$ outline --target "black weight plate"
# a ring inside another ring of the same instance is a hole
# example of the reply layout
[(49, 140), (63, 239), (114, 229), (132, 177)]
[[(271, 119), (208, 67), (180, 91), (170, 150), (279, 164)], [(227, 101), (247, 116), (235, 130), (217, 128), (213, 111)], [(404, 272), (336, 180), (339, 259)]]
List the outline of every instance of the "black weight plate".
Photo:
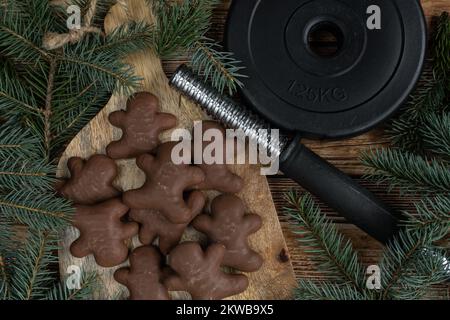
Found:
[[(248, 78), (244, 80), (243, 97), (263, 115), (281, 128), (300, 132), (309, 137), (338, 138), (356, 135), (369, 130), (391, 115), (399, 108), (414, 87), (422, 69), (426, 48), (426, 25), (422, 9), (418, 0), (233, 0), (228, 19), (226, 37), (227, 49), (235, 53), (236, 58), (242, 61)], [(310, 31), (319, 26), (331, 26), (336, 30), (339, 46), (337, 53), (330, 57), (320, 56), (313, 51), (308, 43)], [(381, 29), (369, 30), (366, 24), (368, 18), (367, 9), (371, 4), (381, 7)]]

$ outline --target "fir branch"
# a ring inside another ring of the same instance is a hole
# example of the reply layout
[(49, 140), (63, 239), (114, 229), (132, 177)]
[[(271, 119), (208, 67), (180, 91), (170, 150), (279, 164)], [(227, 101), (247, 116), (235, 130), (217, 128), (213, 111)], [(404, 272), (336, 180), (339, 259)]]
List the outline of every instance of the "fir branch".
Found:
[(14, 262), (14, 273), (11, 280), (11, 297), (15, 300), (27, 300), (44, 298), (48, 285), (54, 281), (55, 276), (55, 272), (50, 270), (49, 266), (54, 263), (57, 263), (57, 256), (53, 255), (53, 251), (58, 249), (57, 242), (55, 235), (50, 233), (44, 233), (30, 230), (25, 247), (19, 250)]
[[(449, 42), (450, 34), (450, 18), (448, 12), (443, 12), (439, 18), (436, 29), (434, 40), (433, 54), (434, 58), (434, 68), (439, 77), (440, 78), (447, 82), (448, 87), (450, 83), (448, 83), (450, 76), (450, 40)], [(447, 88), (450, 89), (450, 87)]]
[(67, 226), (71, 219), (73, 208), (67, 200), (57, 197), (52, 193), (45, 193), (41, 191), (33, 192), (29, 190), (24, 190), (20, 191), (14, 191), (4, 195), (0, 195), (0, 218), (11, 220), (19, 224), (24, 224), (36, 230), (58, 230)]
[(364, 294), (364, 274), (363, 269), (358, 260), (357, 254), (353, 249), (350, 241), (345, 240), (343, 236), (339, 233), (334, 225), (326, 219), (310, 195), (301, 195), (292, 191), (287, 194), (286, 199), (290, 206), (285, 209), (286, 214), (290, 217), (295, 228), (293, 232), (297, 235), (297, 241), (305, 246), (305, 252), (311, 254), (311, 259), (320, 266), (318, 267), (325, 271), (336, 281), (341, 284), (351, 285), (359, 294)]
[(155, 32), (153, 27), (143, 22), (131, 22), (118, 27), (109, 34), (106, 37), (105, 43), (92, 49), (92, 53), (101, 53), (110, 55), (116, 59), (122, 59), (131, 53), (135, 53), (153, 47), (155, 40)]
[(103, 106), (107, 104), (110, 98), (110, 92), (98, 88), (96, 91), (93, 83), (87, 91), (80, 95), (78, 98), (70, 97), (66, 99), (59, 97), (62, 99), (55, 102), (55, 111), (52, 116), (53, 120), (51, 129), (53, 134), (53, 138), (51, 148), (51, 154), (54, 155), (59, 154), (62, 145), (63, 146), (69, 141), (84, 127), (88, 124), (90, 120), (96, 116)]
[(13, 234), (11, 226), (8, 222), (4, 220), (0, 220), (0, 300), (5, 300), (10, 298), (10, 282), (11, 284), (10, 268), (7, 264), (13, 259), (10, 255), (11, 251), (11, 246), (13, 246)]
[(436, 236), (427, 230), (420, 230), (420, 232), (411, 232), (407, 230), (402, 230), (396, 238), (389, 244), (384, 253), (380, 268), (382, 273), (382, 289), (380, 293), (380, 298), (384, 300), (389, 299), (416, 299), (421, 297), (428, 290), (430, 285), (443, 282), (448, 278), (448, 270), (446, 271), (443, 266), (443, 255), (430, 245)]
[(12, 76), (13, 75), (4, 67), (0, 75), (0, 109), (2, 113), (2, 116), (10, 116), (16, 114), (20, 111), (29, 114), (39, 115), (41, 111), (37, 105), (37, 103), (32, 91), (25, 87), (23, 83)]
[(391, 292), (391, 297), (397, 300), (416, 300), (423, 299), (430, 293), (431, 286), (445, 283), (450, 280), (450, 267), (444, 250), (432, 247), (431, 249), (426, 248), (421, 252), (419, 258), (408, 267), (401, 278), (397, 287)]
[(51, 5), (50, 1), (20, 0), (22, 1), (7, 1), (11, 8), (6, 7), (7, 11), (13, 10), (23, 18), (33, 23), (32, 26), (37, 34), (42, 35), (49, 31), (52, 27), (54, 23), (54, 16), (52, 12)]
[(49, 73), (47, 83), (47, 90), (45, 100), (45, 106), (43, 111), (44, 131), (44, 143), (46, 155), (48, 161), (50, 159), (51, 143), (52, 137), (51, 126), (52, 106), (52, 102), (54, 86), (55, 76), (57, 69), (57, 60), (51, 60), (49, 69)]
[(295, 300), (323, 300), (327, 301), (334, 300), (344, 301), (349, 300), (367, 300), (371, 298), (355, 289), (353, 286), (347, 284), (339, 285), (335, 283), (325, 282), (316, 282), (308, 280), (300, 280), (298, 286), (295, 290)]
[(67, 301), (74, 300), (84, 300), (91, 299), (94, 290), (98, 284), (98, 277), (96, 273), (89, 273), (86, 275), (82, 272), (83, 276), (80, 284), (80, 288), (71, 290), (68, 289), (66, 283), (60, 282), (53, 287), (46, 295), (45, 300), (63, 300)]
[(419, 129), (423, 122), (426, 121), (429, 114), (448, 111), (450, 104), (449, 95), (450, 97), (450, 45), (448, 40), (450, 37), (450, 20), (448, 14), (444, 12), (440, 17), (435, 31), (433, 37), (433, 51), (432, 70), (428, 69), (423, 75), (418, 88), (414, 93), (401, 116), (393, 122), (392, 127), (389, 132), (395, 145), (400, 148), (414, 152), (423, 153), (424, 145), (423, 138)]
[(396, 149), (380, 149), (363, 153), (361, 159), (362, 163), (369, 167), (367, 177), (374, 179), (379, 182), (388, 182), (391, 186), (391, 188), (398, 187), (408, 192), (445, 193), (450, 192), (450, 171), (444, 163), (435, 159), (428, 161), (419, 156)]
[(408, 230), (420, 232), (423, 229), (428, 229), (430, 234), (434, 234), (436, 238), (432, 241), (437, 241), (445, 237), (450, 229), (450, 196), (439, 195), (431, 198), (426, 198), (416, 205), (416, 213), (405, 212), (405, 220), (402, 222)]
[(34, 159), (38, 157), (41, 153), (40, 143), (39, 139), (35, 136), (31, 135), (30, 130), (25, 130), (15, 124), (9, 123), (0, 124), (0, 158), (5, 159), (10, 157), (15, 158), (23, 158)]
[(101, 86), (111, 92), (118, 92), (126, 95), (130, 95), (139, 87), (141, 78), (134, 75), (132, 67), (119, 61), (111, 52), (98, 52), (94, 53), (90, 48), (102, 44), (99, 35), (89, 35), (75, 46), (65, 47), (65, 53), (57, 58), (61, 62), (59, 74), (64, 74), (67, 78), (62, 81), (72, 84), (77, 84), (77, 86), (86, 87), (94, 82), (97, 86)]
[(242, 87), (243, 83), (238, 79), (246, 76), (240, 73), (244, 68), (240, 65), (240, 61), (235, 60), (232, 53), (223, 51), (223, 47), (209, 38), (204, 38), (200, 41), (196, 41), (194, 45), (194, 52), (191, 59), (191, 66), (194, 72), (203, 77), (211, 82), (212, 86), (222, 93), (227, 90), (230, 95), (234, 94), (238, 87)]
[[(42, 15), (37, 12), (30, 16), (25, 14), (20, 10), (9, 10), (11, 7), (0, 7), (0, 46), (2, 55), (10, 58), (20, 64), (35, 67), (43, 64), (50, 56), (46, 51), (40, 48), (44, 34), (42, 30), (36, 30), (37, 25), (41, 26), (45, 31), (48, 27), (47, 23), (43, 26), (39, 24), (41, 19), (50, 19), (51, 14), (47, 14), (47, 7), (43, 4), (49, 1), (39, 1), (43, 6), (43, 10)], [(14, 6), (18, 6), (19, 1), (13, 1)]]
[(56, 171), (56, 167), (48, 164), (44, 159), (33, 159), (21, 157), (10, 157), (5, 159), (0, 156), (0, 190), (13, 190), (17, 191), (26, 190), (31, 190), (35, 192), (39, 192), (39, 190), (52, 190), (55, 181), (54, 176), (54, 172)]
[(194, 44), (202, 39), (209, 27), (211, 17), (213, 8), (217, 4), (217, 0), (183, 0), (179, 3), (173, 3), (163, 0), (156, 0), (151, 4), (158, 19), (156, 25), (156, 52), (163, 58), (168, 58), (181, 51), (188, 51), (193, 48)]
[(420, 134), (423, 138), (424, 144), (426, 149), (432, 153), (438, 156), (445, 161), (450, 162), (450, 113), (444, 113), (434, 114), (434, 113), (427, 116), (426, 120), (423, 125), (419, 127)]

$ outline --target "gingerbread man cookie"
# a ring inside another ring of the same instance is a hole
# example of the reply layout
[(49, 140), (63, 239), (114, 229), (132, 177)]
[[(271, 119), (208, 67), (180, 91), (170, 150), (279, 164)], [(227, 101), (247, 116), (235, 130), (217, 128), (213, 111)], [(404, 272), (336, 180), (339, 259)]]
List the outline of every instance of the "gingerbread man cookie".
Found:
[(117, 175), (117, 167), (114, 161), (106, 156), (102, 155), (94, 155), (86, 161), (78, 157), (69, 158), (67, 165), (71, 175), (70, 179), (62, 183), (57, 187), (60, 194), (67, 199), (72, 200), (75, 204), (90, 205), (110, 199), (118, 196), (121, 192), (113, 186), (113, 181)]
[(224, 273), (221, 269), (222, 260), (226, 250), (224, 246), (220, 244), (214, 244), (207, 248), (205, 253), (197, 242), (187, 242), (181, 244), (171, 251), (169, 258), (169, 264), (176, 274), (169, 275), (164, 283), (169, 290), (176, 291), (188, 291), (194, 300), (220, 300), (241, 293), (247, 289), (249, 283), (247, 277), (243, 275), (235, 275)]
[(103, 267), (113, 267), (119, 265), (127, 260), (128, 252), (127, 241), (137, 234), (139, 226), (134, 222), (123, 222), (122, 219), (128, 212), (129, 208), (122, 203), (118, 197), (92, 206), (75, 205), (76, 212), (74, 216), (73, 224), (80, 232), (79, 238), (72, 243), (70, 250), (73, 256), (80, 258), (93, 254), (97, 264)]
[(164, 217), (159, 211), (150, 209), (132, 209), (130, 212), (130, 216), (132, 220), (137, 222), (141, 225), (139, 233), (140, 242), (146, 245), (152, 244), (155, 239), (159, 237), (159, 247), (162, 253), (166, 254), (179, 243), (187, 227), (194, 218), (201, 213), (205, 205), (206, 198), (201, 192), (195, 191), (188, 198), (187, 204), (191, 212), (190, 220), (182, 224), (174, 224)]
[[(232, 173), (229, 169), (226, 163), (226, 143), (227, 143), (225, 130), (218, 122), (210, 121), (203, 121), (195, 124), (195, 126), (202, 125), (202, 136), (204, 136), (206, 132), (210, 132), (215, 136), (220, 134), (222, 137), (223, 145), (221, 146), (223, 149), (223, 158), (221, 163), (205, 164), (207, 163), (197, 164), (197, 166), (201, 168), (205, 174), (205, 181), (200, 184), (193, 187), (200, 190), (215, 190), (226, 193), (238, 193), (244, 188), (244, 182), (242, 178)], [(204, 151), (210, 142), (203, 142), (202, 153)], [(212, 156), (215, 156), (214, 151)]]
[(183, 224), (190, 221), (192, 214), (191, 210), (185, 202), (182, 193), (191, 187), (204, 181), (205, 177), (201, 169), (187, 164), (183, 164), (177, 165), (173, 163), (171, 157), (173, 147), (178, 143), (174, 142), (170, 142), (159, 145), (156, 157), (148, 154), (141, 155), (137, 160), (137, 164), (145, 173), (147, 178), (143, 187), (139, 189), (125, 192), (123, 198), (126, 205), (133, 209), (151, 209), (159, 211), (171, 222), (177, 224)]
[(114, 274), (114, 277), (116, 281), (127, 287), (130, 293), (129, 300), (169, 300), (169, 296), (167, 288), (161, 282), (163, 275), (162, 267), (163, 257), (156, 248), (149, 246), (144, 246), (136, 249), (132, 252), (129, 258), (131, 267), (118, 269)]
[(107, 150), (107, 154), (114, 159), (120, 159), (133, 158), (151, 151), (158, 146), (160, 142), (159, 137), (160, 133), (176, 126), (176, 117), (170, 114), (159, 112), (159, 101), (153, 94), (142, 92), (137, 94), (128, 101), (126, 111), (120, 111), (114, 112), (108, 117), (111, 124), (122, 129), (123, 134), (121, 139), (108, 145)]
[(227, 248), (222, 264), (245, 272), (253, 272), (259, 270), (263, 262), (262, 257), (257, 253), (251, 249), (248, 243), (248, 236), (260, 230), (262, 223), (261, 219), (258, 215), (252, 214), (245, 215), (245, 206), (241, 199), (233, 195), (221, 195), (214, 199), (211, 205), (211, 216), (207, 215), (202, 215), (196, 218), (193, 223), (194, 228), (207, 235), (211, 242), (223, 244)]

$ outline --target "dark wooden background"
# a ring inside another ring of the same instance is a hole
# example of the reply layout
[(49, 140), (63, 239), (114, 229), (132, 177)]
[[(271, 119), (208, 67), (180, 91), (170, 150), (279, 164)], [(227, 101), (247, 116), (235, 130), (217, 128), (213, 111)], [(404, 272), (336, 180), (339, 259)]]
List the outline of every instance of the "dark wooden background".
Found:
[[(396, 192), (388, 193), (386, 186), (379, 185), (360, 179), (366, 170), (359, 160), (360, 152), (369, 148), (376, 148), (388, 145), (389, 141), (381, 127), (364, 135), (351, 139), (336, 141), (305, 141), (310, 148), (342, 170), (353, 177), (393, 208), (398, 211), (407, 210), (414, 211), (413, 205), (415, 196), (403, 196)], [(291, 180), (281, 176), (269, 177), (269, 183), (289, 249), (291, 258), (297, 278), (320, 279), (325, 278), (298, 245), (283, 213), (283, 208), (285, 204), (284, 195), (288, 190), (295, 189), (302, 190), (299, 186)], [(366, 265), (370, 265), (379, 263), (382, 246), (374, 240), (321, 204), (322, 208), (347, 238), (352, 240), (354, 246), (358, 251), (362, 262)], [(223, 32), (230, 0), (224, 0), (222, 4), (215, 12), (209, 36), (214, 39), (221, 41), (223, 37)], [(443, 11), (450, 11), (450, 0), (421, 0), (429, 22), (431, 23), (432, 17), (438, 15)], [(444, 299), (448, 299), (450, 295), (450, 285), (442, 285), (435, 288), (429, 297)], [(177, 59), (163, 61), (165, 71), (169, 77), (180, 63), (186, 62), (184, 57), (177, 57)]]

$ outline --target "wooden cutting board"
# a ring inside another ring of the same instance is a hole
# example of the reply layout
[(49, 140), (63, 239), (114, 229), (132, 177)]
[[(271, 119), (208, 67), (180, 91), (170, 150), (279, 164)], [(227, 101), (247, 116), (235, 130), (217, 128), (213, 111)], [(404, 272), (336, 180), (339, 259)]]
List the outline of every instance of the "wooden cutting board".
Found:
[[(231, 169), (245, 180), (246, 186), (240, 196), (244, 201), (249, 212), (259, 214), (263, 220), (263, 228), (251, 237), (250, 242), (251, 246), (264, 257), (265, 263), (260, 271), (248, 275), (250, 282), (249, 290), (231, 299), (290, 299), (295, 282), (293, 270), (288, 255), (286, 245), (266, 178), (260, 175), (258, 166), (235, 166)], [(195, 120), (207, 119), (198, 106), (191, 103), (170, 88), (159, 58), (149, 49), (146, 53), (131, 55), (127, 61), (135, 67), (135, 73), (143, 77), (142, 91), (148, 91), (156, 95), (160, 100), (162, 111), (171, 113), (177, 116), (180, 128), (191, 128)], [(104, 108), (75, 138), (70, 144), (61, 159), (58, 171), (59, 177), (69, 177), (66, 165), (68, 158), (75, 156), (86, 158), (94, 154), (104, 154), (106, 146), (112, 141), (120, 138), (121, 130), (111, 126), (107, 119), (111, 112), (125, 108), (127, 97), (114, 95)], [(101, 285), (95, 295), (96, 299), (119, 299), (127, 296), (127, 289), (114, 281), (113, 274), (117, 268), (104, 269), (96, 265), (93, 257), (78, 259), (71, 256), (69, 249), (70, 245), (78, 236), (78, 231), (74, 228), (69, 228), (63, 233), (60, 253), (60, 271), (63, 278), (69, 276), (68, 268), (74, 265), (79, 267), (86, 272), (94, 271), (98, 273)], [(153, 16), (145, 0), (124, 0), (112, 8), (105, 22), (107, 32), (128, 20), (153, 22)], [(134, 160), (117, 161), (120, 173), (114, 184), (124, 191), (139, 188), (143, 183), (145, 178), (142, 172), (136, 166)], [(190, 228), (186, 233), (185, 240), (205, 240), (200, 235)], [(173, 299), (190, 298), (186, 293), (173, 293)], [(170, 131), (161, 136), (163, 141), (169, 140)], [(141, 246), (135, 238), (129, 248)], [(211, 192), (208, 196), (209, 202), (218, 194)]]

